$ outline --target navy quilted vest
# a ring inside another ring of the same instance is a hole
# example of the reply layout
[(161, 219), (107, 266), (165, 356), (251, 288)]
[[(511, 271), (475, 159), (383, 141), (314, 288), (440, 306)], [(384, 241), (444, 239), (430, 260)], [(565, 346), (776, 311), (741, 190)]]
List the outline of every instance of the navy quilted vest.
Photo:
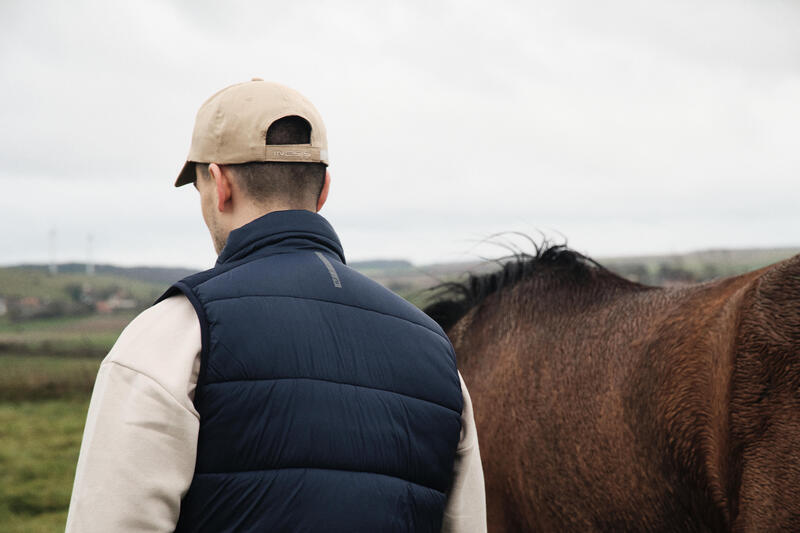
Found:
[(214, 268), (178, 281), (160, 299), (182, 291), (194, 305), (202, 326), (201, 368), (194, 403), (201, 417), (195, 474), (181, 507), (178, 531), (212, 531), (416, 532), (439, 531), (459, 438), (462, 398), (452, 347), (439, 326), (411, 304), (345, 265), (342, 248), (332, 226), (318, 214), (301, 210), (272, 212), (232, 232)]

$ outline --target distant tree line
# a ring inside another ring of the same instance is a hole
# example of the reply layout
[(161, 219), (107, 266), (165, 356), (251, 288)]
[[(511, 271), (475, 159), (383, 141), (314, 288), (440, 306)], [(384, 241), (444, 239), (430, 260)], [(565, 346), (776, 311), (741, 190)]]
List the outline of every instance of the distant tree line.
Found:
[(614, 264), (608, 267), (622, 276), (637, 282), (649, 285), (661, 286), (678, 285), (702, 282), (738, 273), (725, 271), (718, 265), (707, 263), (692, 267), (669, 261), (662, 261), (654, 265), (634, 262)]

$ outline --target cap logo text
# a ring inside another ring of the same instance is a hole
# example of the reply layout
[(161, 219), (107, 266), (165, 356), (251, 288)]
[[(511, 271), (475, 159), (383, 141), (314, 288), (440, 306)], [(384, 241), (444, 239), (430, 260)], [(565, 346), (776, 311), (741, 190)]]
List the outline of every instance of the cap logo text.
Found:
[(309, 152), (297, 150), (274, 150), (270, 150), (270, 155), (280, 157), (290, 157), (308, 159), (312, 158), (312, 154)]

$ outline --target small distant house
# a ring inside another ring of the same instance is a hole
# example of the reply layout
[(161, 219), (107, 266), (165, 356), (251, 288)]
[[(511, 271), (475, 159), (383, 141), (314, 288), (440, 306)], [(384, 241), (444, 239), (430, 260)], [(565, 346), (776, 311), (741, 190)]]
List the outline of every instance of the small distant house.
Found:
[(6, 303), (6, 310), (14, 320), (36, 318), (46, 313), (47, 309), (45, 303), (40, 298), (33, 296), (27, 296), (22, 298), (13, 300)]
[(95, 304), (95, 308), (98, 313), (104, 314), (108, 314), (118, 310), (126, 310), (135, 309), (137, 305), (136, 300), (124, 297), (123, 293), (119, 292), (111, 296), (105, 300), (97, 301)]
[(42, 304), (41, 299), (35, 296), (27, 296), (20, 299), (19, 303), (22, 307), (29, 308), (36, 308), (41, 307)]

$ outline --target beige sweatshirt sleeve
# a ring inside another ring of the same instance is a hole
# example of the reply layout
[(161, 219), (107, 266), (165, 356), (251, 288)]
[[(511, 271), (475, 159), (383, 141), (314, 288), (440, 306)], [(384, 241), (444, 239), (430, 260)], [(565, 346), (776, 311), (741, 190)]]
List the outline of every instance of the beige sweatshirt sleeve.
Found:
[(174, 530), (178, 519), (181, 499), (188, 489), (194, 473), (199, 417), (192, 403), (198, 373), (201, 338), (199, 321), (189, 301), (182, 295), (167, 299), (141, 313), (125, 329), (100, 367), (91, 399), (78, 462), (66, 527), (66, 532), (165, 532)]
[(463, 397), (462, 424), (461, 435), (454, 466), (454, 480), (448, 498), (444, 515), (442, 531), (446, 533), (482, 533), (487, 531), (487, 525), (484, 480), (477, 435), (470, 396), (463, 379), (459, 373)]

